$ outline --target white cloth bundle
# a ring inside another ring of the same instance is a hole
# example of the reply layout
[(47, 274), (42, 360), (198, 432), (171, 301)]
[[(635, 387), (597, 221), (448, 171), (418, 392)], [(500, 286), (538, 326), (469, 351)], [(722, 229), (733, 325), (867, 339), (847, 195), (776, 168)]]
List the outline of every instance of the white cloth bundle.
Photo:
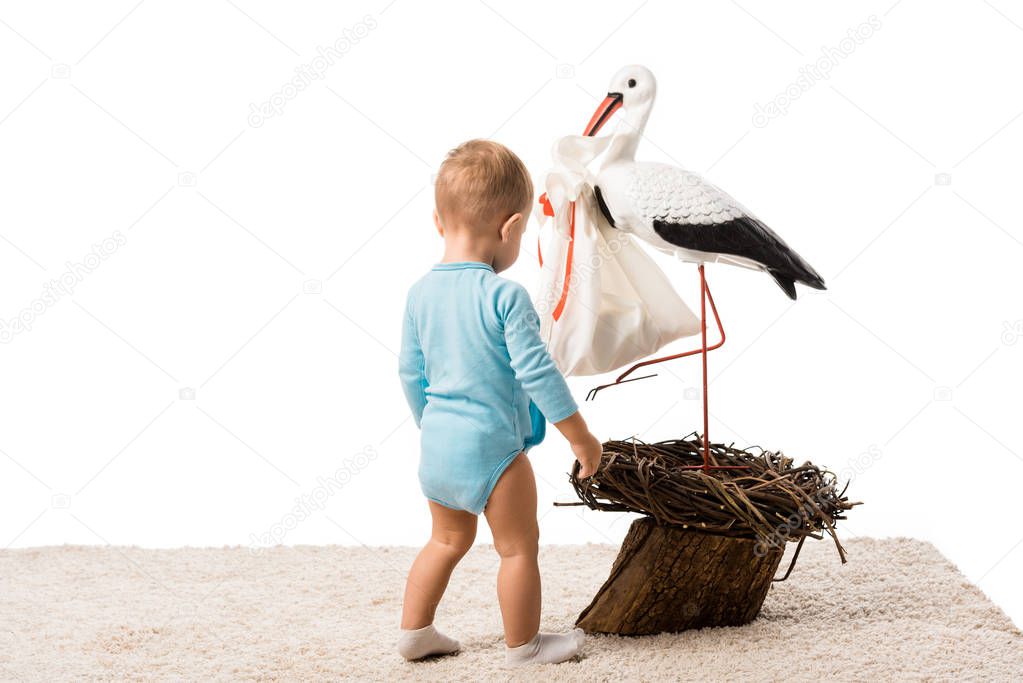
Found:
[(588, 164), (607, 148), (610, 138), (570, 136), (557, 140), (552, 151), (553, 167), (542, 184), (554, 216), (552, 221), (539, 207), (536, 214), (542, 230), (549, 221), (554, 228), (546, 246), (539, 249), (542, 257), (540, 286), (534, 302), (541, 319), (541, 335), (560, 370), (567, 375), (592, 375), (611, 371), (649, 356), (673, 340), (699, 333), (700, 323), (650, 256), (625, 233), (610, 226), (596, 205)]

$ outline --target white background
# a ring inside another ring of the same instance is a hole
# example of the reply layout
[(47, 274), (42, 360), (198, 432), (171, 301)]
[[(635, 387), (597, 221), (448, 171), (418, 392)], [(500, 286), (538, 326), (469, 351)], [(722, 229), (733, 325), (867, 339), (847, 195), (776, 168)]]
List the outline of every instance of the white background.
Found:
[[(395, 377), (400, 315), (407, 286), (439, 258), (442, 246), (431, 225), (431, 176), (446, 150), (468, 137), (487, 136), (512, 146), (539, 175), (554, 137), (580, 131), (620, 65), (644, 63), (659, 76), (659, 96), (638, 157), (679, 163), (708, 176), (760, 215), (825, 276), (828, 292), (802, 291), (793, 305), (764, 274), (713, 266), (707, 272), (727, 329), (729, 343), (711, 356), (711, 437), (774, 448), (854, 476), (850, 496), (867, 504), (851, 513), (842, 535), (912, 536), (932, 541), (1020, 623), (1023, 619), (1018, 491), (1023, 472), (1019, 381), (1023, 360), (1021, 181), (1023, 10), (1009, 2), (763, 3), (759, 2), (453, 3), (442, 10), (406, 0), (360, 3), (146, 2), (4, 4), (0, 10), (0, 318), (9, 323), (42, 296), (45, 285), (119, 231), (124, 241), (66, 294), (32, 314), (31, 329), (10, 334), (0, 349), (0, 543), (13, 548), (53, 544), (248, 545), (274, 529), (282, 543), (420, 544), (430, 524), (416, 478), (417, 436)], [(657, 378), (609, 391), (583, 410), (600, 438), (672, 439), (699, 428), (699, 401), (682, 398), (700, 380), (695, 358), (663, 369)], [(628, 525), (622, 516), (550, 506), (575, 499), (565, 476), (571, 456), (555, 430), (531, 455), (539, 480), (544, 542), (619, 542)], [(752, 117), (872, 14), (881, 26), (761, 128)], [(265, 102), (348, 30), (363, 34), (323, 75), (255, 128), (249, 107)], [(344, 485), (300, 521), (292, 509), (348, 461)], [(657, 258), (691, 304), (697, 281), (693, 266)], [(535, 285), (535, 225), (511, 277)], [(580, 400), (594, 381), (572, 380)], [(848, 572), (871, 572), (853, 557)]]

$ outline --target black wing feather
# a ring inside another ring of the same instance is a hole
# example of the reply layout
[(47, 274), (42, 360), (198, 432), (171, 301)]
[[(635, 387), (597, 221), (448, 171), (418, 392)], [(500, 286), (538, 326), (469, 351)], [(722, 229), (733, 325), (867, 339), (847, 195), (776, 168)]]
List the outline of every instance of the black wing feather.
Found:
[(816, 289), (825, 289), (824, 281), (816, 271), (767, 226), (755, 218), (748, 216), (742, 216), (722, 223), (710, 224), (693, 224), (653, 220), (654, 231), (665, 241), (685, 249), (743, 257), (761, 264), (790, 298), (796, 299), (795, 281)]

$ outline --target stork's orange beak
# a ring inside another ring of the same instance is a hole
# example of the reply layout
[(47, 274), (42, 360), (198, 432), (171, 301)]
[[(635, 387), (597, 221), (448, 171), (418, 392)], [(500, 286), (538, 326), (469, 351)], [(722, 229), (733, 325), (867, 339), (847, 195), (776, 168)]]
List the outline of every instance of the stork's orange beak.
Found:
[(584, 131), (584, 136), (594, 136), (610, 118), (623, 104), (623, 95), (620, 93), (608, 93), (607, 96), (596, 110)]

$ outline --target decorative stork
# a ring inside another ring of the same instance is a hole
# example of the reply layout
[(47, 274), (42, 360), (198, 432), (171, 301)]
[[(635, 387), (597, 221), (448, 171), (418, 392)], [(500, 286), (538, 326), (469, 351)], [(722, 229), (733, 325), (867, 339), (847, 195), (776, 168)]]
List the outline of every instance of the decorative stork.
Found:
[[(611, 226), (637, 236), (660, 250), (673, 254), (682, 260), (698, 264), (701, 289), (701, 348), (638, 363), (617, 378), (613, 383), (596, 387), (586, 398), (593, 398), (601, 389), (639, 378), (625, 379), (638, 368), (695, 354), (701, 352), (703, 378), (704, 470), (717, 469), (709, 465), (707, 383), (707, 352), (720, 347), (725, 341), (724, 329), (707, 285), (704, 263), (717, 262), (766, 271), (790, 298), (796, 299), (796, 282), (818, 289), (826, 289), (822, 277), (774, 232), (730, 196), (695, 173), (667, 164), (635, 161), (635, 153), (655, 99), (656, 81), (652, 73), (643, 66), (633, 65), (622, 68), (612, 79), (607, 96), (595, 112), (583, 134), (593, 137), (620, 108), (625, 116), (613, 135), (594, 186), (598, 206)], [(708, 348), (706, 309), (708, 300), (718, 328), (720, 340)]]

